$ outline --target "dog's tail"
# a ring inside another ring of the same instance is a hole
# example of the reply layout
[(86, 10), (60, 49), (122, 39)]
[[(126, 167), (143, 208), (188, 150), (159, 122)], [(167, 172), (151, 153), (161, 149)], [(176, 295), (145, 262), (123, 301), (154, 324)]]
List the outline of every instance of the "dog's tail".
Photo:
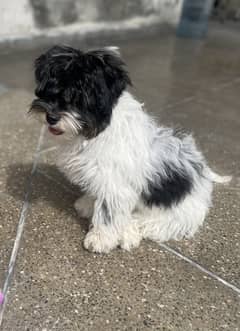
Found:
[(228, 183), (232, 180), (232, 176), (223, 176), (219, 175), (213, 171), (209, 168), (208, 167), (207, 174), (208, 178), (212, 181), (216, 183), (220, 183), (225, 184), (223, 183)]

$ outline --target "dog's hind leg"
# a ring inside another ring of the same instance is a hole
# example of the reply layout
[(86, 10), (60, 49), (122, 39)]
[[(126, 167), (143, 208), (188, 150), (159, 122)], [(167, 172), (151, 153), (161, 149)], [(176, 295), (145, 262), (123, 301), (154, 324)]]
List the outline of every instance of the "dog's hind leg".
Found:
[(208, 204), (204, 203), (192, 196), (190, 196), (187, 198), (177, 206), (168, 209), (162, 208), (153, 207), (146, 215), (141, 222), (141, 230), (143, 238), (149, 239), (158, 242), (164, 242), (172, 239), (175, 240), (179, 240), (185, 237), (189, 238), (193, 236), (202, 224), (205, 218), (208, 211)]

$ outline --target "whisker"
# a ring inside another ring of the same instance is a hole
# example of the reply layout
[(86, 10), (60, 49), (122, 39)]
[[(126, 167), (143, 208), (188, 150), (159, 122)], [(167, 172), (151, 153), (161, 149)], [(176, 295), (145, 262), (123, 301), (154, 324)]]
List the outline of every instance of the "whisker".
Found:
[(78, 119), (71, 113), (69, 113), (63, 112), (62, 114), (61, 112), (63, 125), (67, 126), (73, 134), (77, 134), (80, 132), (78, 131), (82, 129), (82, 126)]

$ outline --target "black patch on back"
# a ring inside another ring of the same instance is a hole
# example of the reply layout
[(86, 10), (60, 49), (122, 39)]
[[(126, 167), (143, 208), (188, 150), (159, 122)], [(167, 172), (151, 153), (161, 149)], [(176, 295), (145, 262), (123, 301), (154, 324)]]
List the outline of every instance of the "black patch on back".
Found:
[(148, 186), (148, 192), (144, 192), (142, 195), (144, 201), (146, 205), (151, 206), (155, 205), (158, 206), (162, 206), (168, 208), (179, 203), (185, 196), (191, 192), (193, 185), (193, 181), (190, 175), (183, 170), (179, 171), (165, 164), (165, 170), (167, 174), (167, 177), (161, 177), (160, 174), (156, 174), (155, 181), (149, 181)]

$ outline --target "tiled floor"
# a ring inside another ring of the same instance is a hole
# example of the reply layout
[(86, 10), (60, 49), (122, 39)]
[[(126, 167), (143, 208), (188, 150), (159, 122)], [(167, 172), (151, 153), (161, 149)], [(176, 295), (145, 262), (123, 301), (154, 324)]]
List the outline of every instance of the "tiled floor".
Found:
[(168, 330), (181, 331), (240, 330), (240, 143), (240, 42), (227, 37), (232, 33), (228, 31), (201, 42), (175, 39), (171, 34), (146, 40), (128, 41), (121, 44), (123, 57), (127, 61), (134, 84), (134, 92), (161, 123), (180, 125), (192, 130), (211, 166), (220, 173), (233, 175), (234, 179), (229, 186), (215, 186), (213, 206), (205, 224), (194, 239), (167, 243), (161, 246), (150, 242), (143, 242), (139, 248), (129, 253), (117, 249), (108, 255), (97, 255), (85, 251), (81, 245), (88, 225), (78, 218), (73, 208), (73, 203), (79, 193), (77, 188), (70, 185), (56, 169), (54, 164), (59, 139), (53, 137), (25, 117), (27, 107), (31, 101), (33, 88), (31, 64), (38, 51), (0, 56), (0, 161), (0, 286), (7, 294), (5, 305), (0, 308), (3, 330), (24, 331), (57, 330), (61, 331), (90, 330)]

